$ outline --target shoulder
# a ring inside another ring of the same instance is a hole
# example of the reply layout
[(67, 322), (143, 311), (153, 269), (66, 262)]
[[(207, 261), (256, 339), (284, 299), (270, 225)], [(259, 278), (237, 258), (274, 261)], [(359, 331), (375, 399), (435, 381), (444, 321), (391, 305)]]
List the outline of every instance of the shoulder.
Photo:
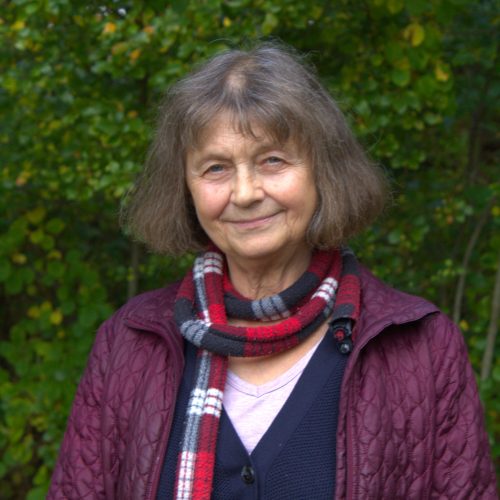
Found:
[(362, 286), (362, 302), (360, 324), (360, 340), (377, 337), (379, 343), (398, 353), (405, 349), (428, 353), (429, 362), (438, 365), (456, 359), (467, 360), (467, 352), (464, 338), (456, 325), (437, 306), (423, 298), (406, 293), (393, 288), (380, 280), (364, 267), (360, 265), (360, 275)]
[(435, 305), (423, 298), (400, 291), (388, 285), (375, 276), (365, 266), (360, 266), (360, 278), (362, 291), (361, 296), (361, 319), (363, 330), (374, 331), (381, 331), (386, 327), (392, 325), (401, 325), (420, 321), (429, 316), (434, 315), (440, 312)]
[[(117, 344), (124, 344), (131, 340), (135, 343), (139, 337), (151, 343), (156, 343), (160, 338), (167, 339), (172, 347), (181, 345), (180, 334), (175, 326), (173, 314), (174, 306), (179, 283), (175, 283), (166, 287), (139, 294), (131, 299), (111, 315), (99, 328), (93, 348), (101, 353), (115, 349)], [(142, 335), (145, 331), (155, 335)]]
[(173, 310), (176, 296), (180, 283), (178, 282), (162, 288), (142, 293), (132, 298), (117, 311), (114, 316), (121, 317), (137, 321), (157, 321), (163, 318), (169, 318), (173, 317)]
[(173, 320), (173, 313), (176, 295), (180, 284), (177, 282), (162, 288), (145, 292), (134, 297), (117, 310), (105, 323), (109, 325), (125, 324), (135, 324), (145, 326), (158, 324)]

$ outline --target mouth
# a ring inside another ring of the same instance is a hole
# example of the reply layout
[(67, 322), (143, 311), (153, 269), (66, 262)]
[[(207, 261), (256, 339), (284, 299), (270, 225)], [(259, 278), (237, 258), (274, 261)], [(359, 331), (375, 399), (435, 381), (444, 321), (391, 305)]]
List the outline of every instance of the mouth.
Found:
[(253, 218), (251, 219), (243, 219), (229, 220), (225, 222), (227, 222), (235, 227), (243, 229), (254, 229), (259, 228), (265, 226), (274, 220), (275, 217), (279, 215), (280, 211), (276, 213), (271, 215)]

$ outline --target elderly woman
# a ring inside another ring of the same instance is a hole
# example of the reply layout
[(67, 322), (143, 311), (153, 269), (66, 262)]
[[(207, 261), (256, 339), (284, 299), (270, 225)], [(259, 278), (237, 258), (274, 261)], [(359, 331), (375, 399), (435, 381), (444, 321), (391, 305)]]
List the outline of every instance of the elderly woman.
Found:
[(168, 90), (148, 162), (129, 199), (126, 221), (137, 237), (159, 253), (200, 252), (182, 283), (141, 295), (128, 303), (101, 326), (73, 406), (48, 498), (175, 499), (265, 499), (494, 498), (496, 485), (474, 379), (462, 337), (453, 324), (430, 303), (387, 287), (360, 265), (344, 244), (372, 221), (384, 205), (385, 181), (379, 170), (368, 161), (337, 106), (312, 71), (290, 50), (263, 44), (247, 52), (233, 50), (216, 56)]

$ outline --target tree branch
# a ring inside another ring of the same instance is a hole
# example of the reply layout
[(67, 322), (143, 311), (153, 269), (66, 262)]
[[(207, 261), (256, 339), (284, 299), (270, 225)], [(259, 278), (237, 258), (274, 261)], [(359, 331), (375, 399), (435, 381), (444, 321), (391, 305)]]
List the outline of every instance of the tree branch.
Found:
[(481, 365), (481, 380), (486, 380), (490, 375), (496, 338), (498, 331), (498, 324), (500, 317), (500, 253), (499, 253), (497, 265), (497, 269), (491, 307), (490, 321), (489, 324), (487, 334), (486, 344)]
[(487, 221), (492, 206), (495, 201), (495, 197), (494, 196), (483, 210), (469, 240), (462, 260), (460, 273), (455, 294), (452, 318), (455, 323), (460, 321), (462, 310), (463, 297), (465, 289), (466, 278), (469, 264), (472, 254), (481, 233)]

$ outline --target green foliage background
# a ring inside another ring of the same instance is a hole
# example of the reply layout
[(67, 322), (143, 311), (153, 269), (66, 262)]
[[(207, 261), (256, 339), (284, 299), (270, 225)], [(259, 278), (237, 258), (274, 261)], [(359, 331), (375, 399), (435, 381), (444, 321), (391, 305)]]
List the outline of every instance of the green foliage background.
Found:
[[(385, 217), (353, 244), (359, 256), (381, 277), (399, 288), (431, 298), (459, 322), (469, 345), (470, 357), (479, 378), (493, 450), (497, 463), (500, 456), (500, 399), (495, 389), (500, 383), (500, 344), (494, 338), (499, 326), (494, 297), (495, 284), (500, 287), (500, 177), (498, 167), (499, 136), (495, 131), (495, 105), (499, 100), (498, 59), (498, 13), (494, 0), (331, 0), (200, 0), (146, 1), (15, 0), (1, 2), (0, 21), (0, 493), (1, 498), (44, 498), (71, 402), (98, 324), (135, 292), (163, 285), (182, 275), (190, 259), (172, 259), (150, 255), (120, 233), (116, 223), (120, 200), (141, 166), (151, 134), (157, 104), (164, 89), (196, 63), (219, 50), (259, 38), (276, 37), (306, 53), (344, 109), (372, 157), (385, 166), (393, 183), (394, 201)], [(485, 338), (490, 331), (490, 348)]]

